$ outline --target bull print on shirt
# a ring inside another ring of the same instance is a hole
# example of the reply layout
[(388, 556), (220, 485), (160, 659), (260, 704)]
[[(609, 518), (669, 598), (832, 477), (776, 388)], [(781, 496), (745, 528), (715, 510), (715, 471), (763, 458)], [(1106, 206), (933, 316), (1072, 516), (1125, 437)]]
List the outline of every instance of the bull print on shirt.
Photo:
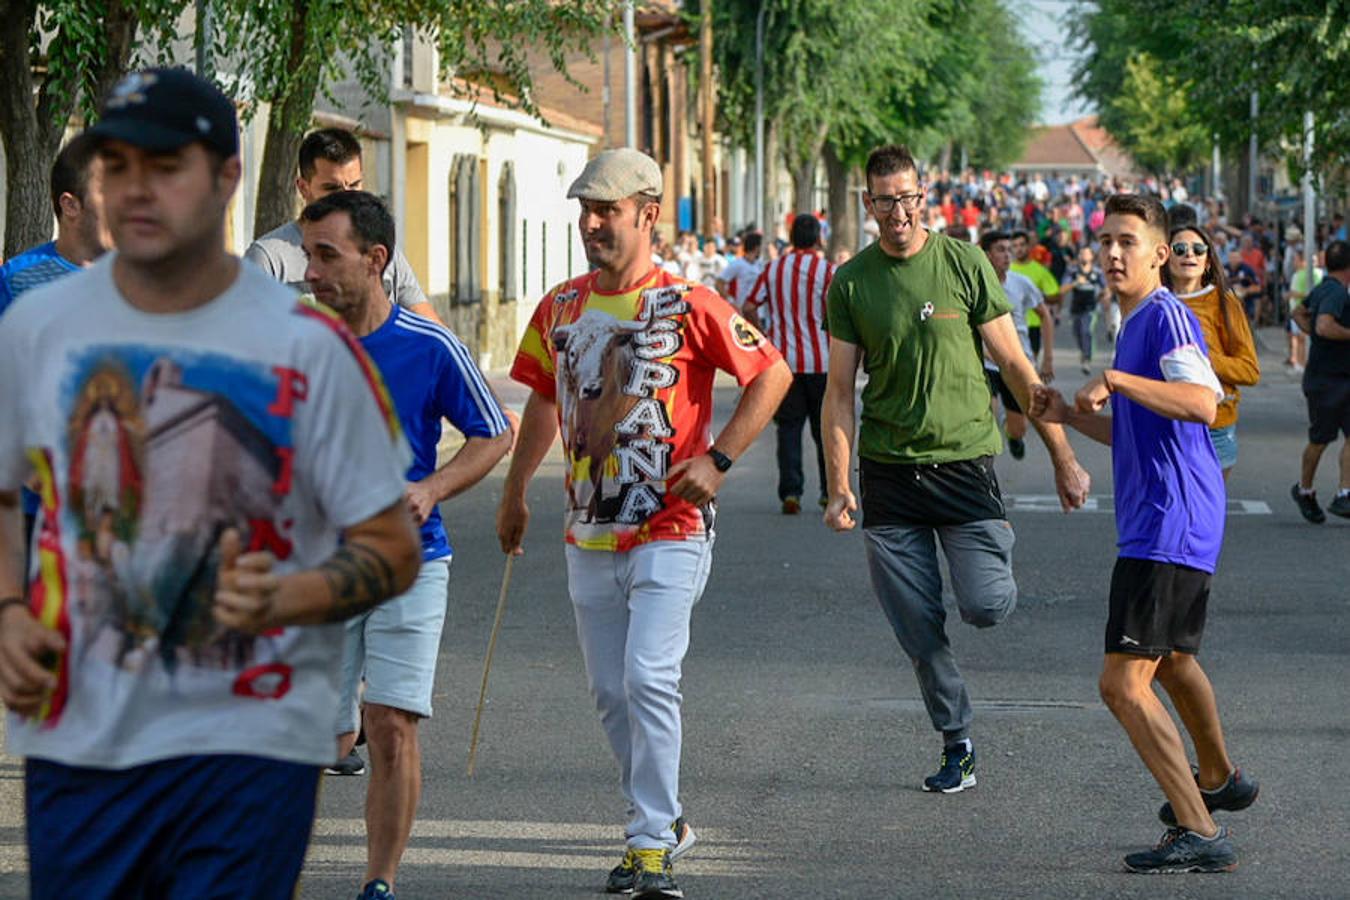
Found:
[(634, 527), (663, 508), (674, 430), (665, 402), (657, 395), (676, 385), (680, 372), (666, 361), (683, 349), (682, 316), (689, 311), (684, 285), (645, 290), (635, 320), (625, 321), (599, 309), (589, 309), (571, 323), (554, 328), (550, 336), (557, 354), (557, 383), (564, 442), (570, 449), (569, 503), (573, 511), (583, 511), (585, 524), (617, 523)]

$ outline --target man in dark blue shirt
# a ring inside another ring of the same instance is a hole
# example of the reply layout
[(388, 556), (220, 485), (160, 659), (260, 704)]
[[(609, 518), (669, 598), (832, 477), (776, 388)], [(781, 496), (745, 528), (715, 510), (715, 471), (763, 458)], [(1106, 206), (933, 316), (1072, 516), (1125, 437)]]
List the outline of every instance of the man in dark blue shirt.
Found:
[(1303, 453), (1300, 482), (1292, 489), (1293, 498), (1305, 519), (1316, 524), (1325, 521), (1325, 515), (1317, 503), (1313, 483), (1318, 465), (1327, 445), (1335, 441), (1338, 431), (1345, 439), (1340, 456), (1339, 490), (1327, 509), (1335, 515), (1350, 518), (1350, 291), (1350, 243), (1337, 240), (1328, 245), (1325, 254), (1327, 275), (1293, 313), (1296, 322), (1311, 338), (1309, 356), (1302, 383), (1309, 414), (1309, 441)]

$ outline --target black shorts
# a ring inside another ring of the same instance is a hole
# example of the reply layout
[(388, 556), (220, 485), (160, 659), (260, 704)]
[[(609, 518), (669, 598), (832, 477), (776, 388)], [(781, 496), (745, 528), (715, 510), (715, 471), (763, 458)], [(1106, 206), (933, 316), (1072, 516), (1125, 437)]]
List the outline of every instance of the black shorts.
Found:
[(999, 398), (1003, 404), (1006, 412), (1021, 414), (1022, 411), (1013, 393), (1007, 385), (1000, 372), (996, 370), (984, 369), (990, 387), (991, 393)]
[(995, 473), (992, 455), (975, 459), (935, 464), (884, 463), (864, 458), (860, 459), (860, 477), (861, 501), (864, 528), (891, 526), (919, 526), (934, 527), (963, 524), (988, 519), (1006, 519), (1006, 512)]
[(1309, 442), (1315, 444), (1329, 444), (1335, 441), (1338, 433), (1350, 438), (1350, 378), (1328, 379), (1310, 382), (1305, 379), (1304, 391), (1309, 417)]
[(1118, 558), (1112, 574), (1109, 605), (1109, 617), (1105, 634), (1105, 652), (1157, 657), (1176, 651), (1194, 655), (1198, 653), (1204, 628), (1211, 577), (1209, 573), (1188, 566), (1134, 558)]

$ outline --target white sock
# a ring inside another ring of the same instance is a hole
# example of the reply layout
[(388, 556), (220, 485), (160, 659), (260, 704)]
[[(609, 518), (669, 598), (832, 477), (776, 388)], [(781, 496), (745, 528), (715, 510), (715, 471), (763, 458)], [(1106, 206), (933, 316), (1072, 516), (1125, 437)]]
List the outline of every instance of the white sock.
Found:
[(1312, 496), (1315, 494), (1315, 490), (1310, 488), (1306, 489), (1300, 486), (1299, 491), (1300, 495), (1305, 496)]
[(1338, 498), (1343, 497), (1350, 497), (1350, 488), (1341, 488), (1336, 495)]

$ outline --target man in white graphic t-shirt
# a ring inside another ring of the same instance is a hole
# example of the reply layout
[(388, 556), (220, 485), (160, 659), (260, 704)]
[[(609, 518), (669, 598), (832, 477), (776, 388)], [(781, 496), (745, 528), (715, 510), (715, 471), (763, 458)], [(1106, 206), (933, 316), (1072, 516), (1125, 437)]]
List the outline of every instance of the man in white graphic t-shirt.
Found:
[[(31, 895), (109, 900), (131, 897), (243, 896), (281, 900), (293, 897), (314, 817), (320, 767), (331, 761), (343, 621), (407, 589), (419, 568), (419, 542), (404, 500), (407, 446), (378, 373), (341, 322), (223, 250), (225, 212), (241, 173), (234, 105), (214, 87), (179, 68), (134, 72), (119, 82), (84, 137), (102, 161), (104, 206), (116, 249), (92, 266), (24, 296), (0, 322), (0, 414), (0, 697), (9, 708), (8, 751), (24, 758)], [(21, 572), (18, 488), (34, 472), (41, 500), (33, 564)]]

